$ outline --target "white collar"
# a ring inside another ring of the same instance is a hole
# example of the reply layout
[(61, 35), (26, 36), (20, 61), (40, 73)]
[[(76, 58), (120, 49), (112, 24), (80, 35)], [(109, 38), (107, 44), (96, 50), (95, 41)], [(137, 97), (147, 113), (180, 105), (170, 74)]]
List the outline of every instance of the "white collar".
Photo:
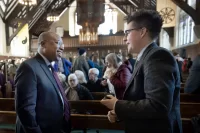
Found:
[(39, 56), (40, 54), (41, 56), (44, 60), (47, 66), (51, 65), (51, 64), (47, 58), (45, 56), (38, 52)]
[(139, 53), (136, 59), (138, 60), (136, 61), (140, 61), (140, 60), (144, 52), (149, 45), (153, 43), (152, 42), (150, 43), (143, 48)]

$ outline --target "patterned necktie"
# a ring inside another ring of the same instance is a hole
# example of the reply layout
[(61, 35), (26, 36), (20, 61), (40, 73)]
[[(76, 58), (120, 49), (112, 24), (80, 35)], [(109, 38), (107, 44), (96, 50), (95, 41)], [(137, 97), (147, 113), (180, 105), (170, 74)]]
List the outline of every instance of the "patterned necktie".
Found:
[(65, 95), (64, 90), (59, 79), (57, 74), (54, 69), (51, 65), (48, 66), (51, 68), (54, 79), (55, 79), (58, 86), (60, 92), (62, 96), (64, 104), (64, 116), (66, 121), (68, 121), (70, 116), (70, 110), (68, 101)]

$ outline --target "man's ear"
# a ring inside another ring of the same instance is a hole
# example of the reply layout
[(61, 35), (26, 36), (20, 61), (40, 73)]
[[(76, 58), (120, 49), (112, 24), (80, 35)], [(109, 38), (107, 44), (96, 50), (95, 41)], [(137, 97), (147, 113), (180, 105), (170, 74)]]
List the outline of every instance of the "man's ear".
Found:
[(141, 31), (140, 35), (141, 33), (141, 38), (143, 38), (147, 32), (147, 29), (146, 28), (142, 28)]

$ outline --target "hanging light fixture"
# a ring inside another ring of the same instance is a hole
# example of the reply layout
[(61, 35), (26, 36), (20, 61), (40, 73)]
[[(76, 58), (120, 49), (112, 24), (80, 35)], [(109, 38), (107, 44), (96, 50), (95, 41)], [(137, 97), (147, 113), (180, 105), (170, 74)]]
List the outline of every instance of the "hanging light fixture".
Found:
[(105, 4), (105, 0), (77, 0), (77, 23), (82, 26), (82, 28), (79, 32), (79, 44), (90, 45), (98, 44), (98, 28), (99, 24), (103, 23), (104, 21)]
[(47, 20), (53, 22), (60, 20), (59, 19), (59, 15), (56, 13), (55, 13), (51, 12), (53, 13), (48, 13), (47, 16)]
[(37, 5), (37, 0), (19, 0), (19, 2), (20, 4), (32, 6), (33, 5)]

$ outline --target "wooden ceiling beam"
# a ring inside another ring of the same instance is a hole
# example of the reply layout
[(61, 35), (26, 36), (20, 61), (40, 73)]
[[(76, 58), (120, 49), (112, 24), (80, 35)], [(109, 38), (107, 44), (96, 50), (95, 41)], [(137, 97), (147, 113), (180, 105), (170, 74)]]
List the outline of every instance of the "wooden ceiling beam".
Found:
[(114, 3), (118, 5), (132, 5), (132, 3), (127, 0), (128, 1), (115, 1), (113, 0), (113, 4)]
[(196, 5), (198, 8), (196, 10), (187, 4), (188, 3), (182, 0), (170, 0), (173, 2), (183, 10), (190, 16), (191, 16), (191, 18), (195, 21), (193, 22), (197, 25), (200, 25), (200, 16), (199, 18), (200, 10), (200, 6), (199, 8), (200, 4), (199, 0), (196, 0)]
[(4, 13), (1, 7), (0, 8), (0, 16), (3, 21), (4, 21)]
[[(58, 12), (56, 13), (60, 14), (75, 0), (62, 1), (56, 0), (51, 3), (51, 4), (46, 10), (38, 20), (32, 27), (30, 30), (30, 33), (36, 36), (39, 36), (40, 33), (45, 31), (49, 30), (50, 26), (53, 22), (51, 22), (47, 21), (47, 14), (51, 12)], [(59, 5), (56, 8), (52, 10), (53, 6), (55, 6), (59, 1)]]

